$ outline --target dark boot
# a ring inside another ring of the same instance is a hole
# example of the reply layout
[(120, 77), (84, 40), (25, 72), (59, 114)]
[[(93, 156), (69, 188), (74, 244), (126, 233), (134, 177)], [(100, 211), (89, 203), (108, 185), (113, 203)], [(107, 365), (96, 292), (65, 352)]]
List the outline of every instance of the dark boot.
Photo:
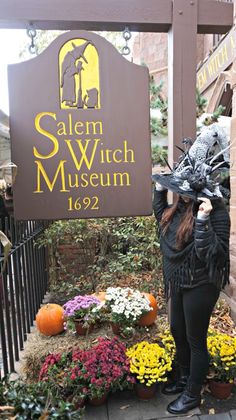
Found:
[(177, 399), (170, 403), (167, 407), (167, 411), (173, 414), (184, 414), (188, 412), (190, 410), (197, 407), (201, 404), (201, 390), (202, 386), (197, 384), (189, 383), (188, 383), (186, 387), (186, 388)]
[(162, 393), (168, 395), (174, 395), (183, 392), (186, 387), (188, 378), (189, 376), (189, 368), (180, 368), (180, 375), (179, 379), (176, 380), (165, 385), (164, 386), (162, 390)]

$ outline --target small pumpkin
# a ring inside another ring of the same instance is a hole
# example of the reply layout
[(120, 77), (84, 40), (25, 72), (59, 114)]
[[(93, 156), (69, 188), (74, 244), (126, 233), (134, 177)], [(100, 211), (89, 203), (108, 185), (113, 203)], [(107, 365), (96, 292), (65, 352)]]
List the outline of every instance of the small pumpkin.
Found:
[(155, 297), (152, 294), (143, 292), (142, 294), (147, 297), (150, 303), (150, 305), (153, 309), (151, 310), (147, 313), (141, 316), (140, 321), (139, 319), (138, 325), (143, 326), (148, 326), (152, 325), (155, 321), (157, 316), (157, 301)]
[(41, 307), (38, 312), (36, 316), (36, 325), (38, 329), (43, 335), (50, 336), (56, 335), (60, 333), (64, 330), (64, 312), (63, 307), (57, 304), (50, 303)]
[(105, 301), (106, 299), (106, 292), (104, 291), (100, 291), (100, 292), (92, 294), (92, 296), (96, 297), (98, 299), (101, 301)]

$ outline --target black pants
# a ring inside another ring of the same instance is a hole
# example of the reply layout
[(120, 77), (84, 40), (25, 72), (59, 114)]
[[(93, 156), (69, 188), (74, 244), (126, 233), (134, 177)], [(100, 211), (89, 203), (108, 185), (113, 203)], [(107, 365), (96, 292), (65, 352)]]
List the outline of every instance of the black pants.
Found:
[(207, 346), (207, 333), (211, 314), (215, 304), (219, 296), (219, 292), (213, 284), (205, 284), (191, 289), (182, 289), (177, 292), (172, 292), (171, 297), (171, 331), (175, 341), (177, 352), (177, 360), (181, 368), (190, 368), (190, 373), (189, 382), (196, 384), (202, 384), (208, 372), (209, 360)]

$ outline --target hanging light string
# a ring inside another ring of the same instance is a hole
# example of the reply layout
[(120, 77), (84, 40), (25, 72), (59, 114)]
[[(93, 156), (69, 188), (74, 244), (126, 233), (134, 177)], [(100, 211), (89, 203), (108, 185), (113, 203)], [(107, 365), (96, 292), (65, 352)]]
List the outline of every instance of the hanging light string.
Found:
[(31, 40), (31, 44), (29, 45), (28, 49), (30, 53), (30, 54), (34, 55), (38, 55), (38, 48), (35, 43), (35, 39), (37, 35), (37, 33), (35, 29), (31, 27), (28, 29), (27, 30), (27, 34)]
[(125, 41), (125, 47), (124, 45), (121, 51), (121, 54), (124, 55), (129, 55), (131, 52), (131, 50), (129, 46), (128, 47), (128, 42), (131, 38), (131, 36), (132, 36), (130, 31), (128, 27), (125, 27), (125, 28), (122, 35)]

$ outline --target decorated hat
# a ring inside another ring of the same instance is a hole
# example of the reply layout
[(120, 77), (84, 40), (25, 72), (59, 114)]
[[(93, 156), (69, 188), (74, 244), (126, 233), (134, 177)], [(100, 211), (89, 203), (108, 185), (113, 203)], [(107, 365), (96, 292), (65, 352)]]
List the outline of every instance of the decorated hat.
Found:
[(152, 177), (155, 182), (157, 182), (167, 189), (178, 194), (187, 196), (195, 200), (199, 197), (206, 197), (211, 199), (225, 198), (229, 198), (230, 194), (228, 184), (226, 181), (229, 175), (229, 149), (230, 147), (225, 130), (216, 123), (211, 125), (204, 127), (193, 143), (191, 139), (183, 139), (183, 149), (176, 146), (182, 153), (178, 162), (172, 170), (168, 164), (171, 171), (169, 174), (154, 174)]

